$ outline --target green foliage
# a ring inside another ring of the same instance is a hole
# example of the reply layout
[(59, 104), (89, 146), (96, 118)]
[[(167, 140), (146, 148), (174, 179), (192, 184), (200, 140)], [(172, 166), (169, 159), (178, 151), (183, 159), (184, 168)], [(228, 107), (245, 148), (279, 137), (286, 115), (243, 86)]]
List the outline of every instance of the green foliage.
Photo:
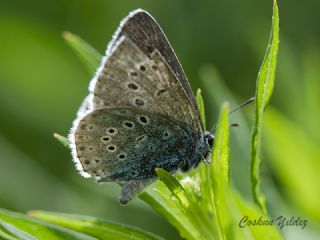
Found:
[[(275, 171), (275, 173), (284, 187), (286, 194), (292, 199), (292, 203), (300, 209), (312, 219), (320, 222), (320, 209), (319, 205), (320, 197), (319, 178), (320, 160), (319, 162), (320, 151), (319, 144), (311, 138), (303, 131), (296, 124), (273, 108), (270, 108), (265, 117), (265, 131), (267, 146), (269, 150), (271, 164)], [(291, 141), (287, 141), (288, 137)], [(280, 147), (282, 151), (278, 151)]]
[(30, 212), (30, 216), (25, 215), (12, 212), (6, 210), (0, 209), (0, 235), (5, 239), (16, 238), (25, 240), (41, 239), (60, 240), (69, 239), (88, 240), (99, 239), (103, 240), (120, 239), (138, 240), (141, 239), (160, 240), (161, 238), (150, 233), (139, 230), (135, 228), (122, 225), (91, 217), (67, 214), (63, 214), (40, 211), (36, 211)]
[[(278, 45), (278, 8), (275, 0), (272, 32), (266, 55), (261, 67), (257, 81), (257, 93), (256, 120), (252, 137), (252, 187), (254, 191), (254, 196), (261, 209), (256, 208), (242, 198), (231, 185), (229, 161), (229, 103), (224, 103), (221, 108), (217, 125), (214, 145), (210, 164), (201, 163), (197, 168), (186, 174), (178, 173), (174, 176), (162, 169), (155, 169), (160, 180), (141, 193), (139, 197), (164, 217), (177, 229), (182, 237), (189, 240), (200, 239), (283, 239), (275, 226), (259, 227), (250, 225), (243, 227), (239, 227), (239, 221), (246, 215), (249, 219), (268, 218), (265, 212), (265, 205), (259, 190), (259, 175), (261, 135), (263, 112), (271, 96), (274, 82), (274, 75)], [(156, 235), (128, 226), (92, 217), (39, 211), (31, 211), (28, 216), (0, 209), (0, 236), (5, 239), (131, 239), (162, 239)], [(102, 56), (87, 43), (71, 33), (65, 33), (64, 36), (67, 41), (81, 58), (90, 73), (97, 69)], [(196, 96), (202, 118), (205, 126), (204, 103), (199, 89)], [(53, 134), (63, 145), (68, 146), (68, 139), (57, 134)]]
[[(311, 226), (307, 229), (315, 228), (320, 229), (320, 190), (319, 186), (320, 178), (320, 163), (319, 159), (320, 153), (320, 127), (319, 129), (320, 116), (318, 111), (320, 99), (319, 89), (320, 87), (320, 48), (310, 42), (306, 42), (301, 52), (301, 57), (297, 57), (294, 53), (299, 52), (297, 48), (292, 42), (293, 39), (287, 39), (282, 37), (281, 44), (281, 51), (278, 64), (282, 67), (277, 70), (278, 75), (277, 79), (282, 79), (277, 84), (275, 91), (276, 100), (282, 105), (269, 107), (265, 114), (264, 119), (263, 149), (265, 150), (267, 162), (278, 187), (273, 189), (274, 193), (271, 197), (282, 202), (269, 200), (267, 205), (279, 212), (288, 212), (290, 215), (293, 208), (294, 213), (304, 217)], [(312, 237), (309, 239), (316, 239), (316, 237)]]
[(251, 179), (253, 196), (255, 201), (264, 212), (266, 212), (265, 198), (261, 192), (260, 187), (260, 174), (259, 174), (261, 162), (261, 138), (262, 132), (263, 114), (266, 107), (269, 101), (273, 91), (277, 56), (279, 44), (279, 17), (277, 3), (275, 0), (274, 2), (272, 24), (272, 26), (269, 43), (268, 45), (266, 54), (261, 66), (257, 79), (256, 94), (256, 100), (255, 123), (253, 127), (252, 140), (251, 167)]
[(229, 201), (227, 197), (229, 193), (229, 128), (229, 121), (228, 117), (229, 111), (229, 106), (226, 102), (222, 107), (217, 125), (217, 129), (215, 139), (213, 150), (213, 154), (211, 166), (212, 170), (212, 177), (213, 185), (212, 183), (214, 200), (213, 204), (216, 211), (216, 217), (219, 229), (219, 232), (222, 239), (227, 239), (226, 233), (227, 234), (230, 222), (229, 222), (232, 218), (228, 213), (226, 208), (228, 207), (226, 203)]
[(48, 239), (52, 240), (71, 239), (85, 239), (87, 240), (96, 238), (90, 237), (91, 236), (76, 232), (69, 229), (65, 228), (35, 219), (22, 214), (11, 212), (6, 210), (0, 209), (0, 219), (2, 222), (2, 228), (5, 233), (10, 236), (14, 238), (30, 240), (37, 239)]
[(79, 57), (83, 62), (85, 66), (90, 74), (95, 73), (100, 63), (102, 57), (100, 53), (85, 41), (83, 40), (79, 37), (69, 32), (65, 32), (64, 31), (63, 36), (67, 43), (71, 46), (74, 51)]
[(196, 98), (200, 113), (203, 123), (205, 130), (206, 128), (206, 123), (205, 112), (203, 99), (201, 93), (201, 89), (198, 89), (196, 94)]
[(163, 170), (158, 169), (157, 172), (162, 182), (158, 182), (144, 193), (140, 197), (151, 205), (154, 209), (167, 218), (167, 220), (177, 228), (182, 236), (187, 239), (275, 239), (282, 239), (282, 238), (275, 226), (264, 227), (258, 228), (254, 226), (248, 226), (242, 229), (238, 225), (240, 220), (243, 216), (247, 216), (252, 219), (257, 219), (261, 216), (268, 218), (262, 212), (249, 204), (238, 195), (230, 185), (229, 174), (229, 137), (228, 104), (223, 104), (217, 126), (217, 132), (213, 149), (212, 162), (209, 166), (202, 163), (198, 168), (187, 174), (178, 174), (175, 178), (171, 175)]
[(162, 238), (147, 232), (139, 230), (139, 229), (121, 224), (108, 221), (92, 217), (76, 215), (72, 214), (65, 214), (49, 212), (39, 211), (33, 211), (28, 214), (31, 216), (56, 225), (63, 227), (95, 237), (96, 239), (107, 240), (109, 239), (130, 240), (146, 239), (161, 240)]
[(64, 146), (69, 148), (69, 143), (70, 145), (68, 138), (65, 137), (56, 133), (54, 133), (53, 136), (55, 138), (61, 143), (63, 144), (61, 145), (65, 145)]
[(180, 207), (185, 208), (187, 208), (189, 204), (191, 199), (187, 192), (182, 186), (178, 180), (169, 173), (164, 170), (160, 168), (159, 168), (155, 170), (160, 180), (164, 182), (166, 186), (173, 195), (174, 196), (179, 200), (179, 203)]

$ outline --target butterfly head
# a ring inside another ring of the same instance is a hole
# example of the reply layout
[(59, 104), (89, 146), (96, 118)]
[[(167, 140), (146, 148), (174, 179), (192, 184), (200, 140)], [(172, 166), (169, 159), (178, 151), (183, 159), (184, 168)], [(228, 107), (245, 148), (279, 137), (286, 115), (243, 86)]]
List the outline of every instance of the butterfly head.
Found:
[(211, 161), (211, 155), (212, 149), (214, 142), (214, 133), (212, 132), (205, 132), (204, 137), (205, 142), (207, 147), (206, 155), (205, 155), (203, 160), (205, 161), (203, 162), (210, 163)]
[(210, 149), (212, 149), (214, 141), (214, 134), (211, 132), (205, 132), (204, 138), (206, 143), (210, 146)]

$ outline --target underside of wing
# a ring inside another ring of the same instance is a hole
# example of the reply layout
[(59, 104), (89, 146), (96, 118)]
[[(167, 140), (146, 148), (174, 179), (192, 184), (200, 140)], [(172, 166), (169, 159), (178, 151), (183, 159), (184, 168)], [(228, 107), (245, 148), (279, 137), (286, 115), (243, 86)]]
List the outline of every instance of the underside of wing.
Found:
[(101, 67), (95, 79), (91, 85), (90, 90), (93, 94), (93, 109), (98, 109), (110, 106), (132, 106), (153, 113), (172, 117), (176, 121), (184, 122), (192, 126), (196, 132), (202, 133), (202, 126), (190, 100), (179, 82), (157, 49), (149, 57), (129, 38), (123, 36), (113, 48)]
[(99, 180), (111, 181), (116, 180), (121, 181), (147, 179), (155, 176), (154, 167), (161, 167), (169, 171), (177, 170), (182, 160), (182, 156), (188, 156), (192, 154), (194, 142), (203, 139), (204, 130), (197, 105), (192, 91), (181, 67), (169, 43), (159, 26), (149, 14), (142, 10), (136, 10), (123, 20), (107, 49), (107, 53), (89, 87), (90, 94), (86, 98), (78, 112), (78, 116), (74, 122), (73, 127), (69, 136), (73, 157), (82, 175), (89, 177), (94, 176)]
[(149, 57), (156, 49), (166, 61), (181, 84), (184, 89), (196, 112), (199, 114), (198, 108), (191, 88), (183, 70), (169, 42), (161, 28), (152, 16), (147, 12), (141, 9), (137, 9), (129, 14), (121, 23), (113, 38), (113, 41), (109, 44), (108, 49), (111, 50), (116, 43), (122, 36), (126, 36), (130, 39)]
[(180, 156), (186, 156), (188, 151), (192, 151), (192, 142), (189, 142), (191, 134), (191, 129), (185, 125), (175, 124), (171, 121), (162, 117), (131, 108), (125, 107), (123, 108), (108, 108), (96, 110), (89, 114), (81, 120), (75, 134), (76, 156), (80, 163), (83, 171), (101, 181), (122, 181), (144, 179), (155, 177), (154, 168), (159, 167), (163, 168), (169, 171), (176, 171), (181, 163), (182, 159)]

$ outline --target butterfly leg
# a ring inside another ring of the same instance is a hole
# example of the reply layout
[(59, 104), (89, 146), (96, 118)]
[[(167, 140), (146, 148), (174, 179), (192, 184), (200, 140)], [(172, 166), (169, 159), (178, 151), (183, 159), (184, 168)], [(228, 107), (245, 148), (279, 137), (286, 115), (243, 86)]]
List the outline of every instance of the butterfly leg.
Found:
[(121, 190), (120, 197), (120, 203), (122, 204), (126, 204), (137, 194), (142, 191), (145, 187), (149, 185), (155, 181), (155, 178), (149, 178), (151, 179), (135, 180), (131, 180), (124, 182), (124, 183)]

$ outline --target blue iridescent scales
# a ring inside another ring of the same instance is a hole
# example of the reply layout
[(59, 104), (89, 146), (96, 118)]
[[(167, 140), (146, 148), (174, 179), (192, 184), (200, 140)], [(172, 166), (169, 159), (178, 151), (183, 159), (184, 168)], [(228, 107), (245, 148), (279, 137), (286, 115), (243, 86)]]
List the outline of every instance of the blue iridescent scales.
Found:
[(194, 96), (181, 67), (171, 47), (159, 26), (149, 14), (142, 10), (136, 10), (123, 20), (108, 47), (106, 56), (90, 84), (89, 93), (79, 111), (70, 134), (70, 138), (73, 157), (81, 173), (87, 177), (94, 177), (99, 181), (117, 181), (123, 183), (120, 199), (120, 203), (126, 203), (147, 184), (156, 179), (155, 168), (160, 167), (170, 172), (174, 172), (180, 169), (186, 171), (193, 167), (197, 166), (199, 162), (208, 156), (211, 147), (208, 143), (208, 136), (212, 136), (204, 131)]

